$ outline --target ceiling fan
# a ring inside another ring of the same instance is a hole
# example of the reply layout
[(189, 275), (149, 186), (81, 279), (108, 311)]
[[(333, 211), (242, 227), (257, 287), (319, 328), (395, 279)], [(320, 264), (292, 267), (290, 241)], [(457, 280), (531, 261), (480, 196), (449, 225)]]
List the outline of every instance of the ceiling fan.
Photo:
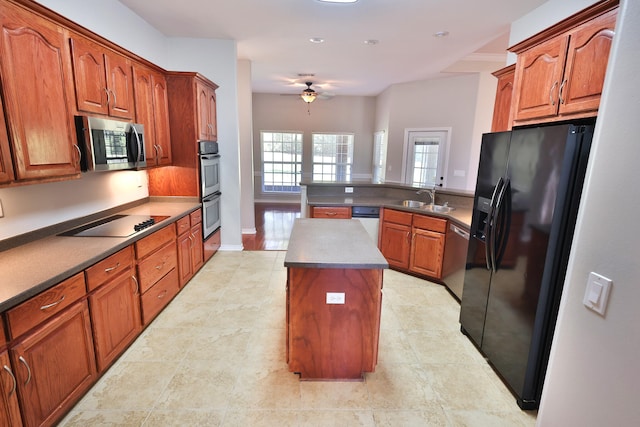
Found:
[(306, 86), (306, 88), (298, 93), (294, 94), (289, 93), (281, 95), (285, 96), (297, 96), (304, 100), (304, 102), (310, 103), (317, 99), (322, 100), (328, 100), (334, 97), (335, 93), (323, 90), (323, 85), (317, 84), (307, 78), (311, 76), (303, 76), (307, 79), (301, 80), (296, 80), (288, 83), (295, 86), (302, 87)]

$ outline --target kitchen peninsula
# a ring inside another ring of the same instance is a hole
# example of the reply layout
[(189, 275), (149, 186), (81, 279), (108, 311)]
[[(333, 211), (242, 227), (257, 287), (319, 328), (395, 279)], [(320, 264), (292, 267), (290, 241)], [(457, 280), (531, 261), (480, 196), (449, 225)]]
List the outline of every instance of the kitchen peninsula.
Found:
[(383, 269), (388, 268), (388, 264), (361, 224), (356, 221), (335, 219), (314, 219), (304, 218), (296, 220), (292, 231), (284, 264), (287, 269), (287, 311), (286, 315), (287, 333), (287, 362), (291, 372), (299, 373), (301, 379), (315, 379), (354, 380), (361, 379), (364, 372), (374, 372), (377, 361), (383, 277)]

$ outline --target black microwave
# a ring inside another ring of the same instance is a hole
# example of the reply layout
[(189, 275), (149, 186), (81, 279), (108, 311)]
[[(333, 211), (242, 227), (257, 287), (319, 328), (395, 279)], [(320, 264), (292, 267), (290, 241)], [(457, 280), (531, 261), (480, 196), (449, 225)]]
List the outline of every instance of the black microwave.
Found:
[(86, 171), (102, 171), (139, 169), (146, 167), (146, 159), (144, 143), (144, 126), (140, 124), (97, 117), (83, 116), (75, 116), (76, 131), (81, 152), (81, 170)]

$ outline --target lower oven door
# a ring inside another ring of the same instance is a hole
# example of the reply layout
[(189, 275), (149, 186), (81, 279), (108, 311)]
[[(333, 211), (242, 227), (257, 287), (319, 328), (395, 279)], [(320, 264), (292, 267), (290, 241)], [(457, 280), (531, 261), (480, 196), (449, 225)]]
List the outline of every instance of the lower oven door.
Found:
[(217, 193), (204, 197), (202, 201), (203, 205), (203, 238), (206, 239), (221, 226), (220, 212), (220, 205), (221, 193)]

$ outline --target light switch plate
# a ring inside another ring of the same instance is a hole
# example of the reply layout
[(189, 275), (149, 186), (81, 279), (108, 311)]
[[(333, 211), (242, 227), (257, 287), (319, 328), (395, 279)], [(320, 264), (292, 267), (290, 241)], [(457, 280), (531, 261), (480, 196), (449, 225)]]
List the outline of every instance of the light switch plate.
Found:
[(586, 307), (604, 316), (609, 295), (611, 289), (612, 281), (605, 277), (593, 272), (590, 272), (583, 302)]
[(345, 187), (345, 193), (353, 193), (354, 190), (353, 187)]

